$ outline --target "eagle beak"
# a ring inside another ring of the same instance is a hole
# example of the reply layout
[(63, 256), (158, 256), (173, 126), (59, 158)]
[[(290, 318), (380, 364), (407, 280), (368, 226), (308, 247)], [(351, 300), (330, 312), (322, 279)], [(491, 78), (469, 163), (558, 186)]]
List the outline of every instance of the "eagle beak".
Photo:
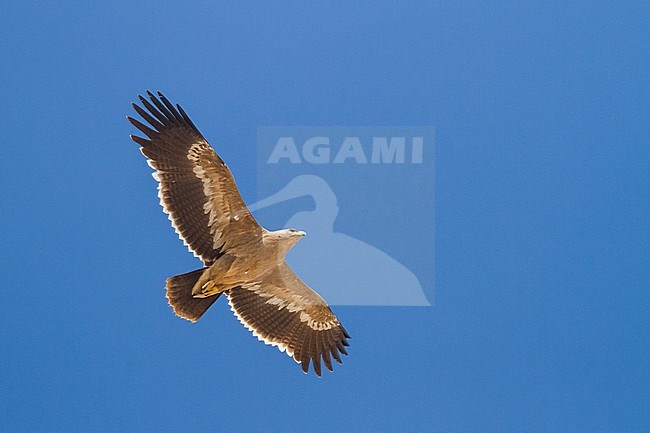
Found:
[(306, 232), (302, 231), (298, 231), (298, 234), (303, 237), (306, 236)]

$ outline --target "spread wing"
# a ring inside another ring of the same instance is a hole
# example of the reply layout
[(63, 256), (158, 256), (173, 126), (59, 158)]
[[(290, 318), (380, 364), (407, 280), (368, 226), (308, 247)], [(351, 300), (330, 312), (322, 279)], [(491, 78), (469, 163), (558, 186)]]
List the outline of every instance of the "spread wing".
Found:
[(245, 287), (238, 287), (226, 292), (231, 308), (242, 324), (261, 340), (268, 344), (276, 346), (302, 365), (302, 371), (308, 373), (310, 360), (317, 375), (321, 375), (321, 358), (328, 369), (332, 371), (331, 355), (337, 362), (342, 363), (339, 352), (348, 355), (345, 346), (350, 346), (345, 338), (351, 338), (323, 299), (298, 278), (286, 263), (282, 263), (259, 282)]
[(158, 91), (159, 99), (147, 91), (151, 102), (139, 95), (140, 101), (146, 110), (133, 103), (134, 110), (150, 125), (148, 126), (128, 116), (129, 121), (148, 137), (130, 136), (134, 141), (142, 146), (141, 151), (155, 171), (153, 175), (159, 183), (158, 189), (161, 204), (178, 234), (191, 251), (208, 266), (227, 250), (259, 239), (262, 234), (262, 229), (248, 210), (238, 190), (230, 170), (208, 143), (184, 111), (179, 105), (175, 107)]

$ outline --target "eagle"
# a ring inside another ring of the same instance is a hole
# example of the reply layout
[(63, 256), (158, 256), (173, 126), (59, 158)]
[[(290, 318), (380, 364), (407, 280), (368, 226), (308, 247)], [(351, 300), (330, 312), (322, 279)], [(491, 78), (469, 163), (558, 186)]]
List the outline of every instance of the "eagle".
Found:
[(231, 309), (239, 321), (260, 340), (269, 345), (275, 346), (301, 364), (303, 373), (308, 373), (310, 361), (317, 376), (321, 377), (321, 359), (328, 370), (332, 371), (332, 358), (342, 364), (340, 353), (346, 355), (349, 335), (323, 298), (302, 281), (285, 262), (285, 255), (306, 233), (292, 228), (270, 231), (260, 225), (245, 204), (229, 168), (210, 145), (180, 105), (175, 106), (160, 92), (155, 95), (147, 91), (148, 100), (139, 94), (140, 107), (136, 102), (131, 105), (148, 125), (127, 115), (127, 120), (147, 137), (131, 136), (154, 171), (153, 176), (157, 181), (160, 203), (179, 236), (191, 252), (203, 262), (203, 268), (166, 279), (166, 297), (175, 314), (195, 323), (222, 294), (226, 296)]

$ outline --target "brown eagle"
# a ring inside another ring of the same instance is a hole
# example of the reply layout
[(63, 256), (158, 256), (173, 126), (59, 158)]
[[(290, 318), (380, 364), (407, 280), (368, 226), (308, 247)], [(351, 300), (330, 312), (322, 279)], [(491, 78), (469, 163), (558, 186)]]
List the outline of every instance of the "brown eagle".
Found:
[(285, 255), (306, 233), (293, 229), (269, 231), (260, 226), (244, 203), (229, 168), (208, 143), (180, 105), (173, 106), (160, 91), (157, 97), (147, 91), (150, 101), (139, 95), (139, 99), (145, 109), (133, 103), (133, 108), (150, 126), (130, 117), (126, 118), (148, 138), (130, 136), (139, 146), (148, 163), (155, 171), (152, 176), (157, 180), (160, 202), (176, 231), (187, 246), (204, 264), (204, 268), (166, 279), (166, 296), (175, 314), (195, 323), (223, 293), (228, 298), (231, 309), (242, 324), (261, 340), (284, 351), (302, 366), (302, 370), (307, 374), (311, 360), (316, 375), (321, 376), (321, 358), (328, 369), (332, 371), (331, 355), (338, 363), (342, 363), (339, 352), (346, 355), (349, 335), (323, 299), (297, 276), (285, 262)]

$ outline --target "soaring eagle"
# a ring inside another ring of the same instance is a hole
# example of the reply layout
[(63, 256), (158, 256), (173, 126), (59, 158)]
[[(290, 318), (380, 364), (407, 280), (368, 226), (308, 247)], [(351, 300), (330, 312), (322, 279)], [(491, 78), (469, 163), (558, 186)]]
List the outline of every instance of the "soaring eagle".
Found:
[(133, 108), (150, 126), (132, 118), (126, 118), (148, 138), (130, 136), (141, 147), (141, 151), (154, 171), (153, 176), (157, 180), (160, 202), (178, 234), (187, 246), (203, 262), (204, 268), (166, 279), (166, 297), (177, 316), (196, 322), (223, 293), (228, 299), (231, 309), (242, 324), (261, 340), (284, 351), (302, 366), (302, 370), (307, 374), (311, 360), (316, 375), (321, 376), (321, 358), (328, 369), (332, 371), (331, 355), (338, 363), (342, 363), (339, 352), (346, 355), (349, 335), (323, 299), (297, 276), (285, 262), (285, 255), (306, 233), (293, 229), (269, 231), (259, 225), (243, 201), (230, 170), (205, 139), (180, 105), (173, 106), (161, 92), (157, 97), (147, 91), (150, 101), (139, 95), (139, 99), (145, 109), (134, 103)]

